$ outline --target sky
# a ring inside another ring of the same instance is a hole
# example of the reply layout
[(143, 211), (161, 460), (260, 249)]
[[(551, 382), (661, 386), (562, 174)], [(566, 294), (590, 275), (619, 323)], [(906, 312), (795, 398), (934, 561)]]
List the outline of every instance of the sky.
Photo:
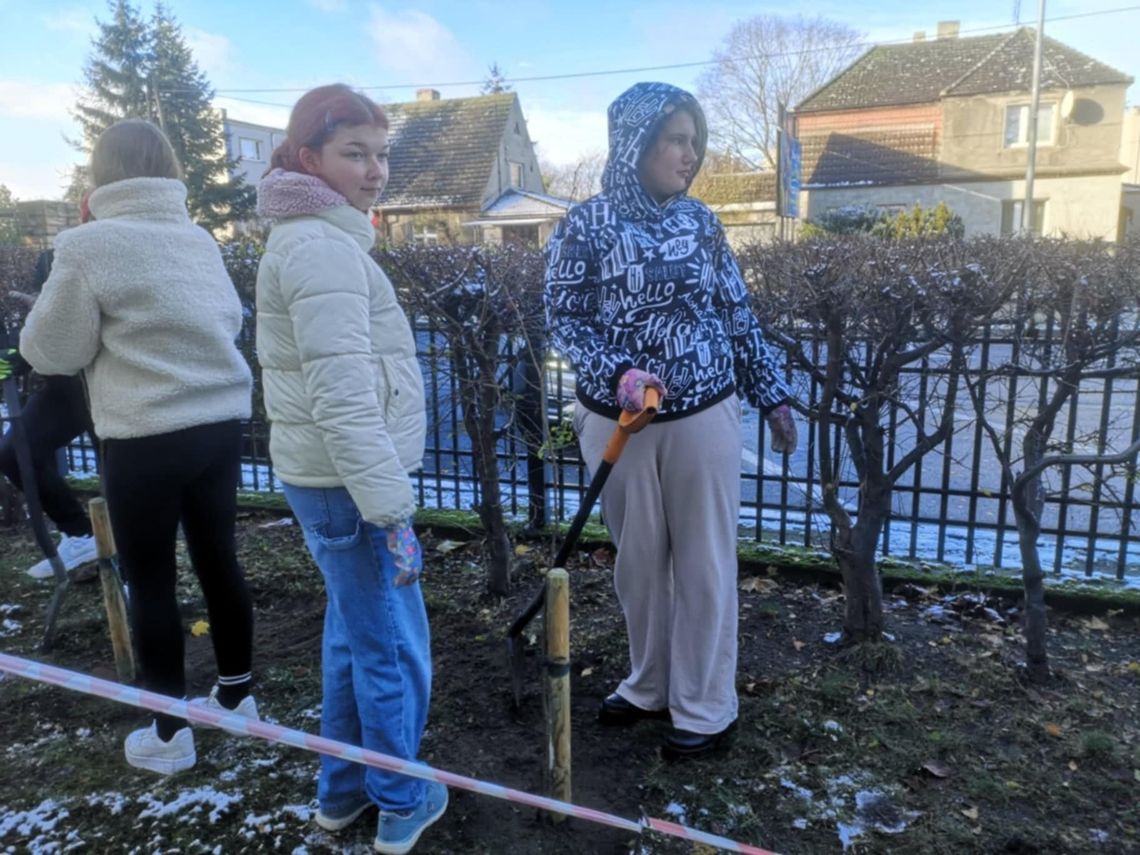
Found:
[[(920, 29), (932, 37), (940, 20), (959, 20), (963, 35), (995, 32), (1036, 21), (1036, 2), (965, 0), (882, 0), (862, 4), (847, 0), (770, 4), (729, 0), (590, 0), (424, 1), (383, 0), (166, 0), (217, 95), (216, 104), (237, 119), (283, 128), (291, 105), (306, 88), (339, 80), (362, 88), (382, 103), (411, 100), (417, 87), (434, 86), (445, 98), (476, 95), (491, 63), (497, 63), (517, 93), (541, 159), (565, 164), (605, 148), (605, 107), (637, 80), (658, 79), (690, 89), (735, 22), (760, 14), (824, 16), (864, 32), (868, 43), (907, 40)], [(106, 0), (0, 0), (0, 181), (19, 199), (60, 198), (71, 165), (84, 159), (68, 142), (80, 134), (68, 110), (74, 105), (98, 20), (111, 17)], [(1048, 0), (1046, 34), (1140, 79), (1140, 4), (1119, 0)], [(1128, 102), (1140, 104), (1140, 85), (1132, 84)], [(148, 16), (154, 0), (135, 0)], [(565, 75), (557, 80), (524, 79)]]

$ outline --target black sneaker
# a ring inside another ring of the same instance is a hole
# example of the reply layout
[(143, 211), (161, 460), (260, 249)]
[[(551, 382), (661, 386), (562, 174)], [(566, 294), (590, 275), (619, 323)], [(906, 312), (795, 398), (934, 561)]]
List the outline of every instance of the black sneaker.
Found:
[(668, 761), (696, 758), (715, 754), (726, 750), (730, 747), (732, 734), (736, 726), (735, 720), (721, 732), (710, 734), (701, 734), (681, 729), (675, 728), (668, 734), (662, 747), (662, 756)]
[(598, 715), (598, 720), (602, 725), (611, 726), (629, 726), (640, 720), (649, 719), (670, 720), (669, 709), (651, 710), (644, 709), (633, 704), (615, 692), (603, 700), (599, 706)]

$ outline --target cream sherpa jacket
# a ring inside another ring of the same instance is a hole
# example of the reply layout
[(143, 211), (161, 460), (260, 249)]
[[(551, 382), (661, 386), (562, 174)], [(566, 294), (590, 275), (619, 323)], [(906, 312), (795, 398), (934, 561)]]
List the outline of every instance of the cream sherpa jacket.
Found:
[(88, 202), (95, 221), (59, 234), (51, 274), (20, 335), (20, 352), (40, 374), (87, 374), (95, 431), (103, 438), (120, 439), (156, 435), (204, 424), (250, 417), (252, 373), (234, 343), (242, 325), (242, 308), (214, 238), (188, 219), (185, 184), (173, 179), (134, 178), (105, 185), (92, 193)]
[(277, 476), (287, 484), (304, 487), (346, 487), (364, 520), (382, 528), (411, 517), (416, 507), (409, 473), (421, 467), (426, 429), (423, 381), (416, 358), (414, 336), (387, 277), (368, 253), (376, 238), (370, 219), (318, 178), (275, 169), (259, 184), (259, 215), (275, 220), (257, 277), (257, 346), (267, 412), (271, 422), (270, 451)]

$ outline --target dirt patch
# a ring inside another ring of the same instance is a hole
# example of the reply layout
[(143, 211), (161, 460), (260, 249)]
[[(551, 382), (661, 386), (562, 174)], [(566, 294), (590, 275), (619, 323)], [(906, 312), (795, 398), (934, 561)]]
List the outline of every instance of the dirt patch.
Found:
[[(853, 852), (1125, 852), (1140, 846), (1140, 756), (1137, 735), (1140, 694), (1140, 621), (1120, 615), (1090, 618), (1052, 613), (1050, 642), (1058, 677), (1049, 687), (1025, 687), (1016, 675), (1023, 648), (1015, 611), (1006, 604), (978, 601), (908, 586), (889, 596), (892, 642), (874, 650), (845, 651), (825, 640), (841, 619), (842, 595), (826, 588), (788, 586), (766, 576), (741, 579), (740, 723), (732, 752), (714, 760), (667, 765), (657, 751), (668, 725), (649, 721), (629, 730), (602, 729), (593, 721), (597, 705), (626, 672), (625, 639), (605, 551), (587, 555), (571, 570), (574, 801), (633, 819), (645, 813), (787, 853)], [(121, 759), (121, 739), (145, 717), (129, 708), (9, 677), (1, 682), (0, 848), (6, 851), (267, 852), (367, 851), (375, 817), (335, 836), (313, 826), (314, 756), (209, 730), (196, 733), (200, 760), (194, 770), (167, 780), (133, 770)], [(435, 684), (422, 759), (438, 768), (533, 792), (542, 792), (545, 746), (537, 652), (531, 659), (531, 691), (521, 709), (513, 710), (502, 634), (541, 581), (537, 569), (526, 568), (513, 598), (501, 602), (484, 593), (478, 543), (458, 547), (428, 534), (423, 537), (430, 566), (423, 585), (432, 625)], [(263, 527), (275, 517), (258, 513), (242, 519), (241, 550), (256, 605), (256, 692), (264, 714), (281, 724), (315, 732), (318, 726), (323, 592), (295, 526)], [(553, 827), (529, 809), (455, 789), (448, 813), (423, 838), (417, 852), (692, 852), (686, 843), (574, 821)], [(21, 573), (35, 558), (33, 544), (21, 531), (0, 531), (0, 648), (35, 658), (49, 589)], [(63, 612), (59, 642), (46, 661), (113, 679), (98, 585), (74, 587)], [(186, 634), (191, 694), (207, 691), (215, 677), (209, 639)], [(204, 604), (188, 572), (180, 589), (185, 625), (205, 618)]]

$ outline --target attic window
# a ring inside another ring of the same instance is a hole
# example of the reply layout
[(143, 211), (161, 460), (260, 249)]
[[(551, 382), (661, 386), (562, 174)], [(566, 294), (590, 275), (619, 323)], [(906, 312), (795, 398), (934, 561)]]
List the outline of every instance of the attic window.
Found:
[[(1013, 104), (1006, 106), (1004, 132), (1004, 147), (1009, 148), (1028, 146), (1029, 104)], [(1037, 145), (1054, 145), (1054, 121), (1055, 105), (1051, 103), (1040, 103), (1039, 108), (1037, 126)]]
[(510, 187), (522, 188), (524, 181), (524, 164), (512, 161), (508, 162), (510, 173)]

